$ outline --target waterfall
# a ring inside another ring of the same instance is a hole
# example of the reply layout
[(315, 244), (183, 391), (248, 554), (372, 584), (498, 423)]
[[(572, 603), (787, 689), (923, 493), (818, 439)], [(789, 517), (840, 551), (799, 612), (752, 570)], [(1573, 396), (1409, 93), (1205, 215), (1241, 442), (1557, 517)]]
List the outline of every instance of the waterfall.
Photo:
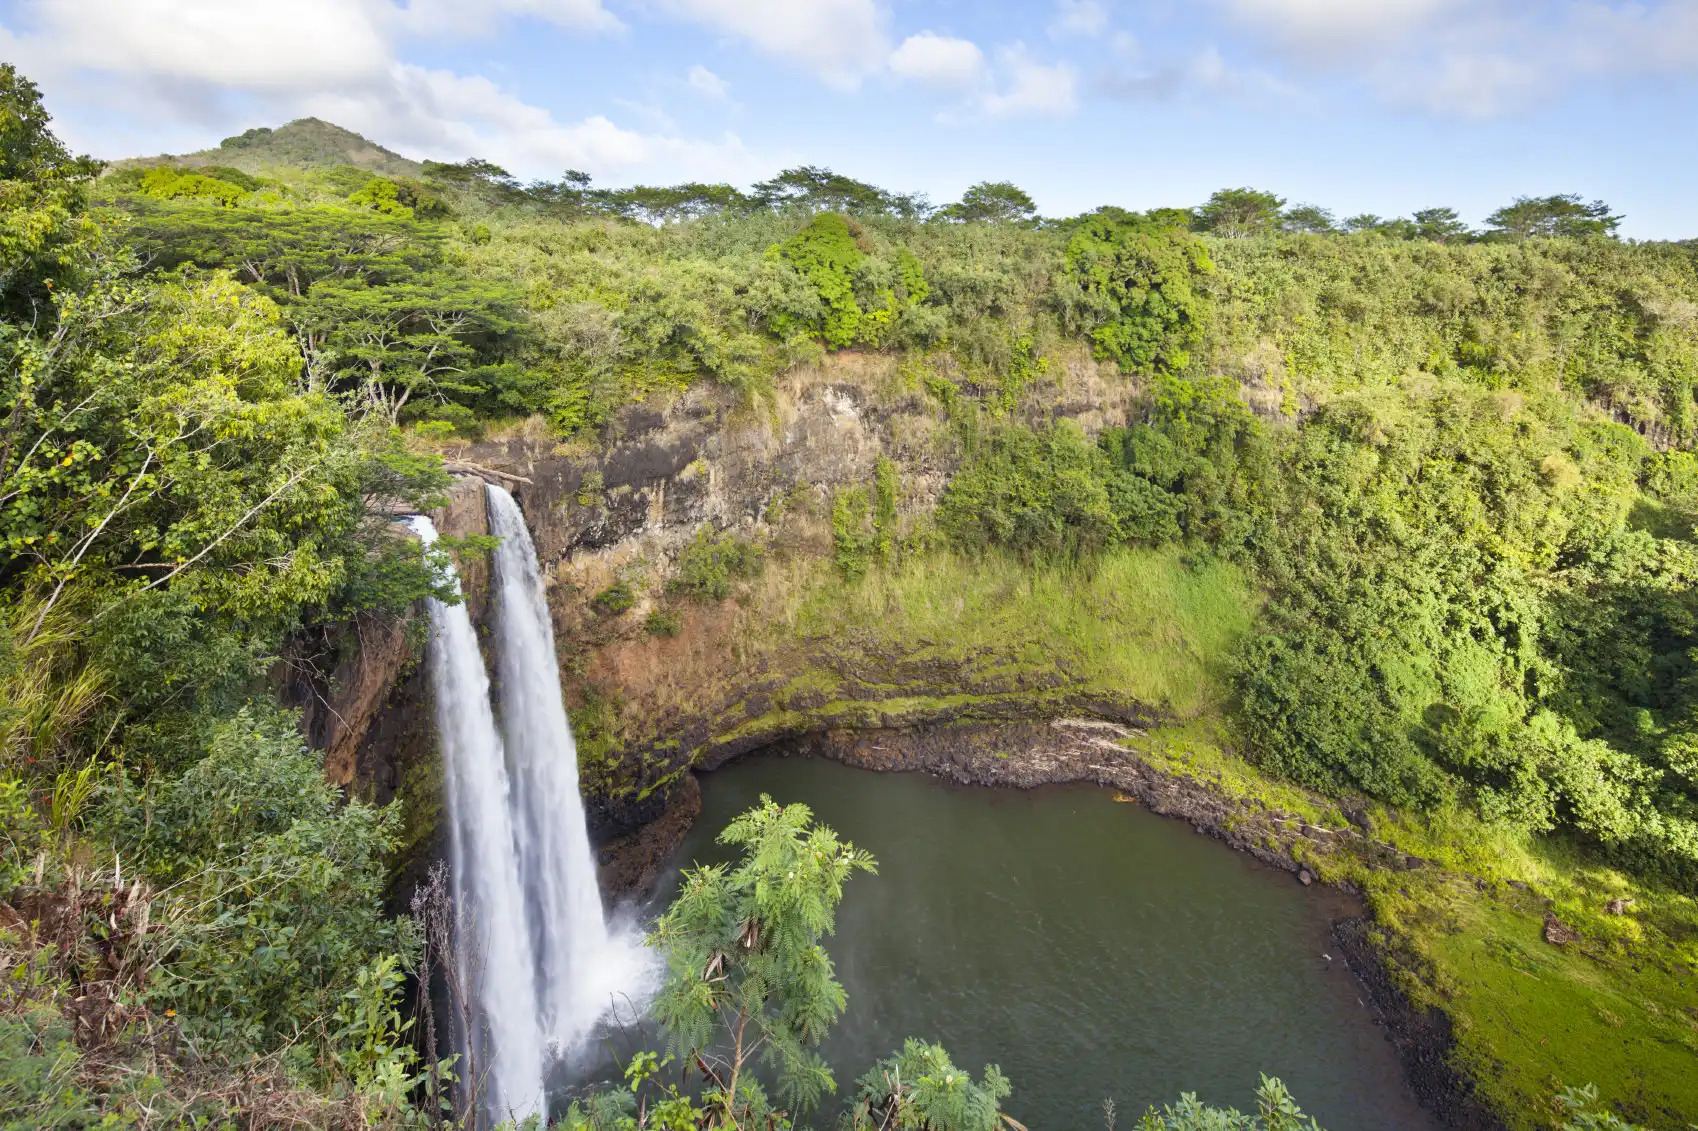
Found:
[(486, 486), (491, 533), (501, 540), (494, 554), (495, 637), (500, 715), (512, 780), (519, 869), (529, 912), (541, 1030), (562, 1051), (577, 1046), (608, 1008), (630, 969), (628, 947), (609, 937), (579, 786), (576, 748), (562, 697), (554, 638), (546, 594), (529, 530), (515, 498), (500, 486)]
[[(500, 732), (482, 655), (466, 608), (430, 600), (429, 666), (446, 774), (455, 900), (463, 915), (456, 958), (473, 1014), (465, 1045), (473, 1053), (491, 1123), (545, 1114), (544, 1071), (549, 1054), (564, 1056), (579, 1047), (621, 998), (633, 1006), (644, 996), (650, 963), (638, 931), (629, 926), (611, 930), (602, 903), (578, 779), (576, 749), (562, 697), (552, 626), (534, 545), (517, 502), (503, 488), (486, 487), (491, 532), (500, 539), (494, 555), (494, 652), (497, 665)], [(427, 546), (437, 535), (429, 520), (415, 516), (410, 524)]]
[[(544, 1113), (543, 1048), (535, 1009), (534, 958), (519, 867), (511, 791), (504, 753), (491, 707), (488, 679), (469, 614), (463, 604), (448, 605), (431, 598), (428, 602), (432, 632), (427, 658), (445, 771), (451, 826), (451, 859), (455, 903), (461, 914), (456, 960), (473, 1011), (472, 1032), (465, 1034), (491, 1123)], [(428, 519), (414, 516), (409, 523), (427, 547), (436, 540), (436, 529)]]

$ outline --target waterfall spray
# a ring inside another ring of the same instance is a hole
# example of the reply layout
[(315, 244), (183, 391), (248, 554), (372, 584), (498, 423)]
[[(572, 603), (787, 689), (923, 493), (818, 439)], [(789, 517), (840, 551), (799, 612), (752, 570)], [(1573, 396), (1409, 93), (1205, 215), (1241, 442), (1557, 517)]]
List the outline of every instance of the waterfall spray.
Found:
[[(507, 768), (490, 703), (489, 682), (466, 606), (428, 600), (432, 635), (427, 652), (445, 771), (451, 826), (451, 856), (455, 903), (461, 914), (455, 959), (472, 1008), (471, 1032), (462, 1034), (491, 1124), (545, 1113), (542, 1043), (535, 1010), (534, 957), (518, 863)], [(409, 523), (427, 547), (436, 540), (436, 530), (428, 518), (414, 517)]]

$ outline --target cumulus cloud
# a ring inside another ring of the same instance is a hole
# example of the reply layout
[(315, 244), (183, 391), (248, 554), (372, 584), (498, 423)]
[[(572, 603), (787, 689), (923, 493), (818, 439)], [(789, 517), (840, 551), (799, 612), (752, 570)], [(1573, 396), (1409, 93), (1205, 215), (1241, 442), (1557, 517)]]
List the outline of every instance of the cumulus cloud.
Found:
[[(398, 47), (411, 35), (455, 33), (456, 21), (475, 11), (490, 19), (519, 16), (548, 19), (590, 32), (618, 30), (597, 0), (419, 0), (403, 8), (387, 0), (289, 0), (288, 4), (222, 0), (32, 0), (27, 25), (0, 28), (0, 45), (53, 95), (55, 86), (102, 109), (107, 138), (178, 141), (183, 121), (200, 121), (209, 129), (305, 116), (324, 117), (412, 155), (456, 160), (475, 153), (524, 175), (552, 176), (571, 166), (605, 177), (656, 174), (664, 178), (745, 179), (763, 168), (734, 134), (710, 141), (631, 130), (599, 115), (567, 123), (482, 76), (416, 66), (401, 60)], [(170, 118), (175, 128), (112, 123), (126, 111), (138, 120)], [(110, 84), (121, 84), (126, 99), (114, 115)]]
[(1110, 22), (1109, 12), (1105, 0), (1058, 0), (1056, 13), (1050, 27), (1051, 34), (1058, 36), (1097, 36), (1107, 30)]
[(1063, 117), (1078, 109), (1078, 76), (1074, 68), (1065, 62), (1047, 63), (1034, 58), (1025, 45), (1017, 42), (996, 51), (993, 62), (971, 41), (924, 32), (908, 38), (891, 56), (890, 69), (894, 75), (957, 94), (957, 102), (935, 115), (936, 120), (948, 126), (973, 121), (1034, 116)]
[(338, 0), (294, 0), (290, 5), (229, 4), (214, 0), (38, 0), (26, 9), (35, 19), (30, 32), (13, 32), (15, 49), (25, 53), (20, 62), (47, 70), (78, 66), (130, 75), (159, 75), (181, 80), (255, 87), (300, 87), (343, 82), (376, 73), (385, 65), (391, 52), (380, 22), (389, 11), (386, 5)]
[(382, 88), (316, 95), (301, 103), (306, 112), (385, 139), (410, 152), (450, 158), (478, 155), (509, 168), (553, 175), (566, 168), (579, 168), (598, 175), (673, 166), (687, 168), (692, 175), (710, 179), (743, 178), (752, 171), (752, 156), (734, 134), (712, 142), (631, 131), (598, 114), (576, 123), (560, 123), (546, 110), (520, 100), (487, 78), (397, 63)]
[(1654, 0), (1621, 4), (1590, 0), (1377, 0), (1215, 0), (1230, 22), (1221, 29), (1249, 32), (1241, 47), (1250, 54), (1272, 54), (1292, 68), (1293, 77), (1341, 77), (1359, 82), (1384, 100), (1449, 116), (1485, 117), (1511, 112), (1549, 100), (1575, 84), (1606, 78), (1641, 79), (1690, 74), (1698, 64), (1698, 0)]
[(1134, 102), (1157, 102), (1201, 96), (1246, 99), (1291, 98), (1297, 93), (1291, 85), (1264, 71), (1231, 63), (1215, 46), (1207, 46), (1191, 54), (1151, 58), (1137, 45), (1129, 43), (1121, 50), (1127, 61), (1118, 68), (1097, 76), (1091, 85), (1094, 92), (1113, 99)]
[(524, 16), (540, 19), (568, 29), (595, 32), (619, 32), (625, 25), (603, 6), (602, 0), (410, 0), (397, 14), (401, 23), (415, 33), (430, 35), (488, 33), (499, 27), (505, 17)]
[(882, 66), (889, 51), (885, 12), (875, 0), (660, 0), (663, 10), (746, 41), (764, 52), (808, 71), (832, 86), (852, 90), (867, 75)]
[(1460, 4), (1461, 0), (1251, 0), (1226, 0), (1227, 11), (1239, 20), (1294, 45), (1320, 50), (1347, 49), (1368, 42), (1383, 42), (1421, 26)]
[(704, 66), (698, 64), (691, 67), (687, 73), (686, 80), (689, 87), (702, 96), (715, 101), (724, 101), (729, 97), (730, 83)]
[(892, 72), (901, 77), (936, 87), (951, 89), (967, 89), (983, 81), (986, 70), (986, 60), (980, 48), (969, 40), (940, 35), (926, 31), (907, 38), (892, 54), (889, 61)]
[(1077, 107), (1078, 76), (1073, 67), (1064, 63), (1044, 64), (1033, 59), (1022, 45), (1015, 44), (999, 53), (999, 69), (1005, 77), (1001, 85), (984, 93), (978, 100), (977, 106), (987, 117), (998, 118), (1033, 115), (1062, 116), (1072, 113)]

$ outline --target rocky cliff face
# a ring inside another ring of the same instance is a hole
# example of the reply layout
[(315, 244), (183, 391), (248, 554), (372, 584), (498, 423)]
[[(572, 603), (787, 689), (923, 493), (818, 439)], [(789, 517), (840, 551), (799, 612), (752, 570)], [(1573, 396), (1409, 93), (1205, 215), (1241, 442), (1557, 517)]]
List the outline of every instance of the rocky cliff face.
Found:
[[(712, 766), (768, 744), (828, 729), (894, 727), (941, 721), (1005, 719), (1080, 710), (1135, 720), (1144, 717), (1138, 705), (1087, 697), (1054, 670), (1016, 671), (999, 657), (937, 656), (928, 642), (816, 636), (782, 621), (786, 599), (824, 573), (833, 548), (831, 516), (837, 492), (869, 486), (882, 457), (898, 470), (903, 531), (917, 536), (960, 460), (961, 440), (947, 408), (884, 358), (840, 355), (788, 377), (771, 398), (749, 406), (728, 391), (698, 387), (665, 405), (635, 406), (614, 423), (609, 442), (598, 449), (558, 448), (547, 435), (525, 430), (454, 453), (464, 462), (524, 477), (516, 489), (548, 577), (563, 679), (577, 730), (594, 835), (604, 843), (639, 829), (689, 799), (688, 768)], [(1079, 356), (1026, 393), (1021, 411), (1043, 417), (1070, 416), (1089, 432), (1122, 423), (1136, 392), (1124, 379)], [(675, 593), (679, 557), (703, 529), (727, 533), (764, 550), (766, 574), (725, 601), (691, 600)], [(632, 607), (616, 613), (596, 599), (622, 582), (630, 589)]]
[[(831, 585), (833, 500), (840, 491), (868, 488), (882, 456), (899, 470), (902, 532), (917, 538), (961, 457), (961, 434), (947, 406), (902, 375), (890, 359), (840, 355), (789, 376), (771, 397), (749, 405), (729, 391), (698, 387), (665, 404), (633, 406), (615, 421), (601, 446), (561, 446), (541, 427), (527, 426), (450, 453), (456, 467), (494, 476), (515, 492), (530, 525), (548, 585), (564, 685), (573, 717), (594, 837), (603, 847), (609, 882), (625, 888), (638, 880), (693, 816), (696, 793), (691, 768), (712, 768), (756, 748), (821, 733), (1085, 713), (1137, 723), (1149, 721), (1145, 706), (1091, 695), (1053, 666), (1010, 664), (1007, 656), (963, 654), (928, 640), (816, 633), (795, 622), (789, 602), (801, 586)], [(426, 858), (437, 834), (440, 782), (418, 624), (354, 626), (331, 672), (296, 695), (333, 778), (360, 795), (383, 803), (399, 797), (407, 820), (406, 859)], [(1123, 422), (1136, 390), (1080, 356), (1024, 395), (1022, 413), (1075, 419), (1089, 432)], [(765, 572), (723, 600), (695, 599), (676, 592), (680, 557), (702, 530), (730, 535), (764, 554)], [(467, 478), (435, 521), (447, 535), (486, 533), (481, 479)], [(484, 625), (489, 567), (462, 562), (462, 579), (475, 624)], [(630, 605), (603, 597), (623, 583)]]

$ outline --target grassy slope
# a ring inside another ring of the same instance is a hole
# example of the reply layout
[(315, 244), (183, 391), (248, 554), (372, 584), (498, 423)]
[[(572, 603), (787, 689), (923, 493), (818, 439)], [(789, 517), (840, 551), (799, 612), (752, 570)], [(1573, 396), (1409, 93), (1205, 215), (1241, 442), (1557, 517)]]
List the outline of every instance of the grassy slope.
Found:
[(1175, 551), (1114, 550), (1087, 567), (1051, 564), (1031, 566), (1000, 554), (972, 560), (949, 553), (926, 556), (844, 587), (829, 575), (817, 578), (787, 617), (790, 629), (807, 640), (873, 633), (891, 642), (920, 642), (927, 653), (955, 661), (979, 654), (1011, 668), (1065, 672), (1068, 684), (1080, 691), (1127, 698), (1186, 718), (1210, 706), (1211, 671), (1249, 625), (1254, 606), (1245, 580), (1236, 568), (1218, 563), (1190, 565)]

